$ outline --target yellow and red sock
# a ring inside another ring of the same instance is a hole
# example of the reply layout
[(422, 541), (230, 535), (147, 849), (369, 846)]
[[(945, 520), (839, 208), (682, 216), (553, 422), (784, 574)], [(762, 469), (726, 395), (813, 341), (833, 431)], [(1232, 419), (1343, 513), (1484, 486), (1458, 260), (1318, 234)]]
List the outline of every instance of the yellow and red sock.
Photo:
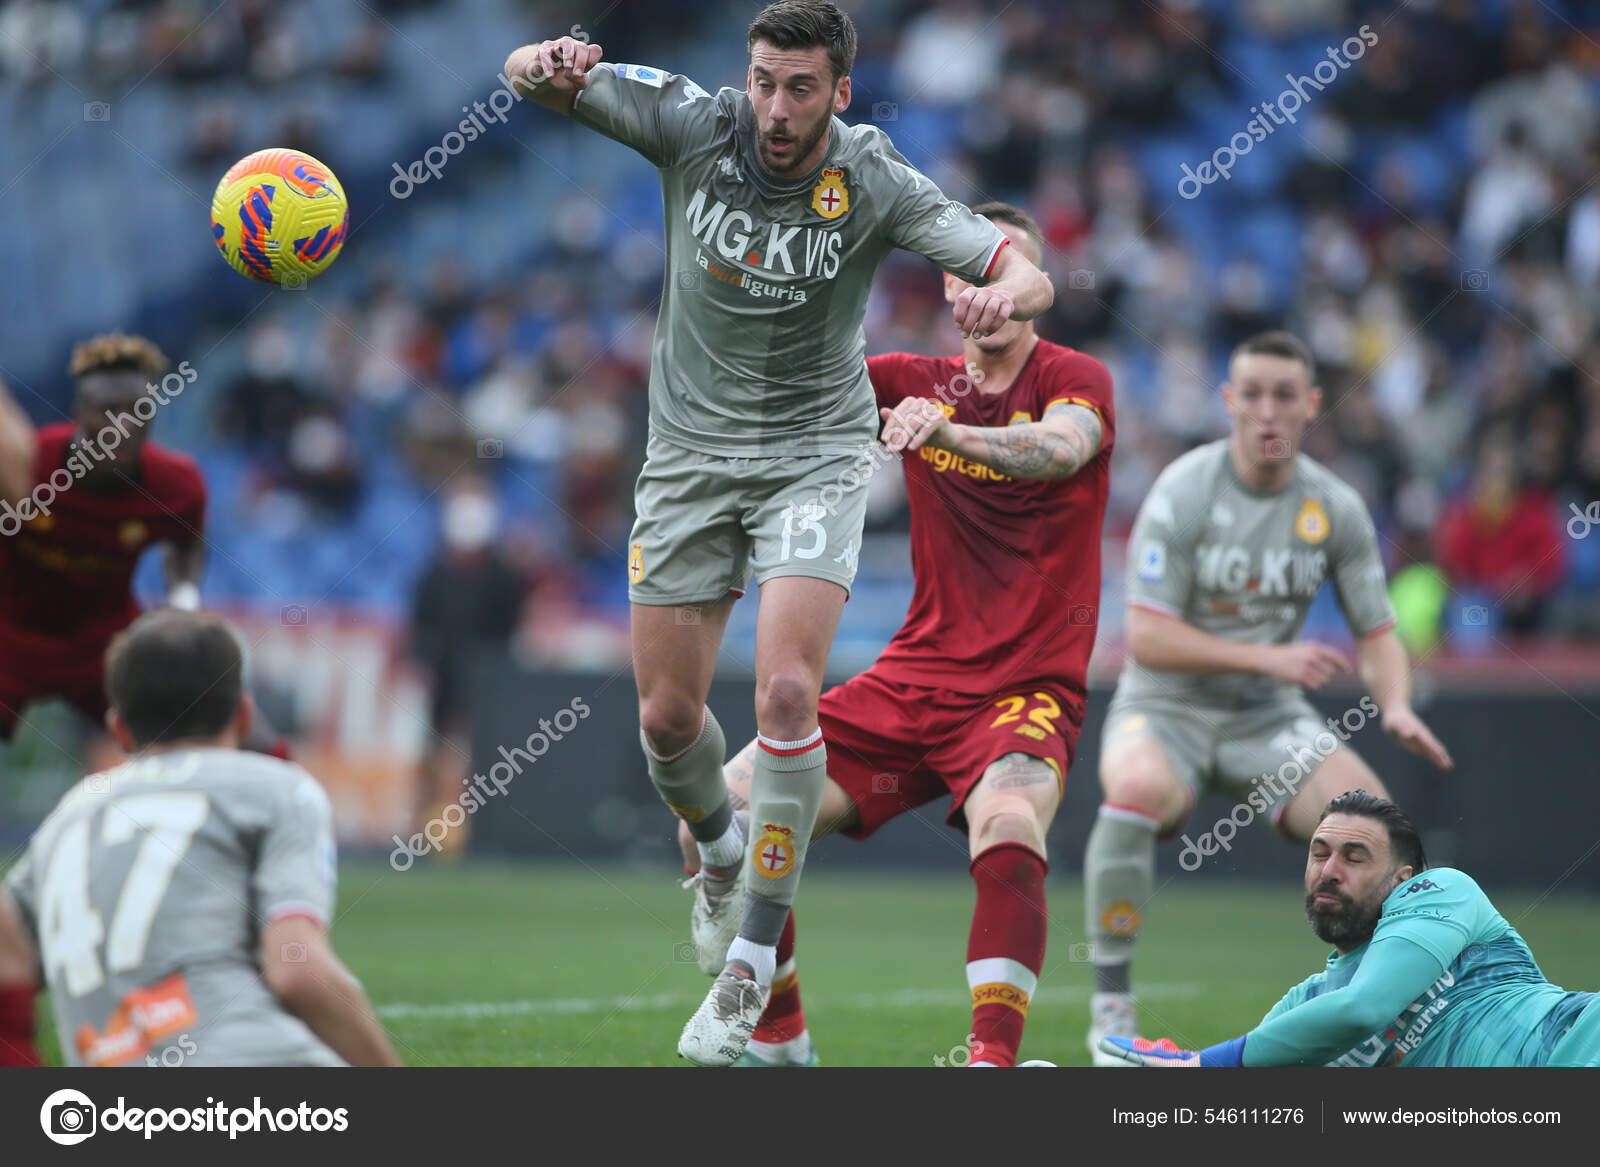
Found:
[(806, 1029), (794, 959), (795, 937), (795, 920), (792, 909), (786, 920), (776, 951), (777, 966), (767, 1007), (752, 1035), (752, 1041), (776, 1045), (801, 1036)]
[(0, 987), (0, 1067), (11, 1068), (41, 1066), (35, 1043), (35, 988), (31, 985), (12, 984)]
[(1027, 1013), (1043, 963), (1048, 923), (1044, 883), (1047, 867), (1043, 858), (1023, 844), (1007, 842), (992, 846), (973, 859), (970, 869), (978, 890), (968, 949), (967, 975), (973, 1003), (972, 1063), (1014, 1067)]

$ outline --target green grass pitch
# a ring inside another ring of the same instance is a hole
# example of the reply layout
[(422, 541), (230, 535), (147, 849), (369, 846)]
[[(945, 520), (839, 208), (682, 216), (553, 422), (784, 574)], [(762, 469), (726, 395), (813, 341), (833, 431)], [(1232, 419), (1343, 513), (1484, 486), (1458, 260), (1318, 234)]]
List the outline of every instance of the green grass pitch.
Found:
[[(334, 945), (370, 993), (404, 1061), (413, 1065), (682, 1065), (674, 1053), (677, 1034), (709, 985), (685, 949), (689, 896), (668, 871), (653, 875), (617, 868), (418, 864), (404, 874), (371, 861), (343, 864)], [(797, 962), (807, 1019), (824, 1065), (931, 1066), (962, 1043), (970, 1024), (963, 965), (974, 892), (963, 874), (826, 870), (820, 866), (806, 877), (799, 900)], [(1243, 1033), (1294, 983), (1321, 966), (1326, 949), (1307, 931), (1296, 887), (1180, 877), (1163, 886), (1150, 906), (1135, 972), (1145, 1033), (1195, 1047)], [(1052, 878), (1047, 889), (1052, 922), (1049, 950), (1021, 1056), (1083, 1066), (1091, 969), (1084, 959), (1080, 884)], [(1528, 941), (1548, 978), (1569, 988), (1600, 989), (1600, 904), (1582, 898), (1503, 893), (1488, 888), (1500, 909)]]

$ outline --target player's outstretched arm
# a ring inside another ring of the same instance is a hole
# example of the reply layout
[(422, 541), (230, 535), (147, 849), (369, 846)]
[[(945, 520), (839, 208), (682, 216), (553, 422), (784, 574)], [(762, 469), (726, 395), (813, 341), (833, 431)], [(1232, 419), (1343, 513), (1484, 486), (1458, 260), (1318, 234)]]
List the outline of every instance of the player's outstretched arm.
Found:
[(163, 554), (163, 571), (167, 601), (170, 606), (190, 610), (198, 609), (200, 602), (199, 583), (202, 577), (206, 558), (206, 546), (203, 538), (197, 537), (188, 543), (180, 544), (170, 543), (165, 546)]
[(909, 453), (923, 446), (945, 450), (1018, 479), (1039, 481), (1061, 479), (1077, 474), (1099, 451), (1104, 434), (1099, 413), (1083, 405), (1061, 401), (1049, 407), (1042, 421), (1003, 427), (978, 427), (952, 423), (933, 399), (907, 397), (891, 409), (879, 409), (883, 424), (882, 441), (890, 449)]
[(1442, 771), (1453, 770), (1453, 761), (1448, 751), (1411, 707), (1411, 684), (1409, 660), (1405, 649), (1392, 626), (1359, 639), (1357, 644), (1358, 672), (1365, 686), (1381, 710), (1384, 730), (1406, 749), (1425, 758)]
[(261, 933), (260, 960), (264, 981), (287, 1010), (303, 1021), (321, 1041), (352, 1066), (394, 1066), (401, 1065), (377, 1018), (365, 991), (335, 954), (321, 925), (303, 916), (292, 916), (268, 924)]
[(985, 285), (966, 288), (956, 298), (953, 305), (954, 320), (963, 335), (981, 339), (993, 333), (1008, 319), (1030, 320), (1045, 312), (1053, 302), (1053, 286), (1048, 276), (1013, 246), (1005, 246), (998, 254), (994, 270)]
[(564, 114), (570, 111), (573, 94), (589, 85), (589, 69), (602, 59), (603, 51), (601, 45), (579, 42), (570, 35), (521, 47), (512, 52), (505, 63), (505, 77), (524, 94), (540, 104)]
[(0, 378), (0, 503), (15, 503), (29, 493), (33, 486), (36, 441), (35, 430), (25, 413), (10, 394), (4, 382)]
[(1161, 670), (1199, 674), (1251, 672), (1310, 689), (1317, 689), (1337, 674), (1350, 671), (1350, 666), (1343, 654), (1326, 645), (1307, 640), (1281, 645), (1235, 642), (1205, 632), (1178, 617), (1130, 603), (1128, 610), (1127, 629), (1128, 652), (1143, 666)]

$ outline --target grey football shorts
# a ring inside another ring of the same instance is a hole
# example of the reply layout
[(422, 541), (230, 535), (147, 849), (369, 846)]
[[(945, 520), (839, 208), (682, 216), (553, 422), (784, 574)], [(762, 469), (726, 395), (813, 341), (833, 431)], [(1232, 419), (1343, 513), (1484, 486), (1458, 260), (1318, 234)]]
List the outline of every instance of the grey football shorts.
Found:
[(774, 577), (799, 576), (830, 580), (849, 592), (856, 572), (867, 500), (867, 484), (874, 461), (854, 454), (732, 458), (691, 451), (651, 435), (636, 489), (636, 520), (629, 539), (627, 563), (630, 601), (644, 605), (701, 604), (743, 595), (753, 570), (757, 586)]
[(1276, 699), (1257, 706), (1237, 710), (1200, 706), (1174, 698), (1138, 697), (1126, 701), (1114, 695), (1106, 716), (1102, 748), (1122, 738), (1150, 734), (1160, 743), (1171, 766), (1196, 799), (1212, 792), (1243, 800), (1253, 789), (1263, 789), (1274, 803), (1287, 802), (1322, 761), (1339, 747), (1343, 738), (1329, 731), (1325, 720), (1304, 698)]

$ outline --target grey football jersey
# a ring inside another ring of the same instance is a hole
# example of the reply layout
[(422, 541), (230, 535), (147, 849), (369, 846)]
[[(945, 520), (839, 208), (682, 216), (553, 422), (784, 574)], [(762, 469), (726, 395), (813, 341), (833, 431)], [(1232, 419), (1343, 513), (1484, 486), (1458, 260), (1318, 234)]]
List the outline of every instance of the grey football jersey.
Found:
[[(1239, 480), (1230, 453), (1230, 440), (1222, 439), (1186, 453), (1162, 471), (1142, 506), (1128, 546), (1127, 602), (1173, 615), (1212, 635), (1239, 642), (1285, 644), (1297, 638), (1316, 592), (1330, 578), (1351, 633), (1359, 638), (1394, 622), (1373, 523), (1358, 493), (1316, 461), (1299, 454), (1290, 485), (1272, 494), (1254, 491)], [(1187, 674), (1145, 668), (1128, 656), (1118, 686), (1118, 699), (1166, 696), (1230, 709), (1298, 694), (1298, 688), (1255, 673)]]
[(879, 431), (875, 400), (866, 369), (862, 323), (873, 274), (892, 249), (905, 247), (969, 282), (983, 283), (1007, 238), (993, 223), (950, 199), (904, 160), (881, 129), (832, 119), (829, 147), (818, 169), (789, 181), (773, 177), (758, 160), (751, 103), (743, 91), (725, 87), (713, 96), (687, 78), (651, 67), (601, 62), (572, 105), (572, 118), (638, 151), (659, 169), (665, 214), (666, 272), (652, 352), (649, 392), (651, 429), (668, 442), (707, 454), (738, 457), (855, 454)]
[(335, 892), (334, 841), (329, 803), (319, 784), (301, 767), (257, 754), (221, 749), (196, 749), (149, 755), (80, 781), (43, 822), (7, 882), (39, 947), (64, 1056), (75, 1065), (343, 1065), (342, 1061), (279, 1003), (261, 978), (257, 953), (262, 926), (294, 913), (329, 921)]

